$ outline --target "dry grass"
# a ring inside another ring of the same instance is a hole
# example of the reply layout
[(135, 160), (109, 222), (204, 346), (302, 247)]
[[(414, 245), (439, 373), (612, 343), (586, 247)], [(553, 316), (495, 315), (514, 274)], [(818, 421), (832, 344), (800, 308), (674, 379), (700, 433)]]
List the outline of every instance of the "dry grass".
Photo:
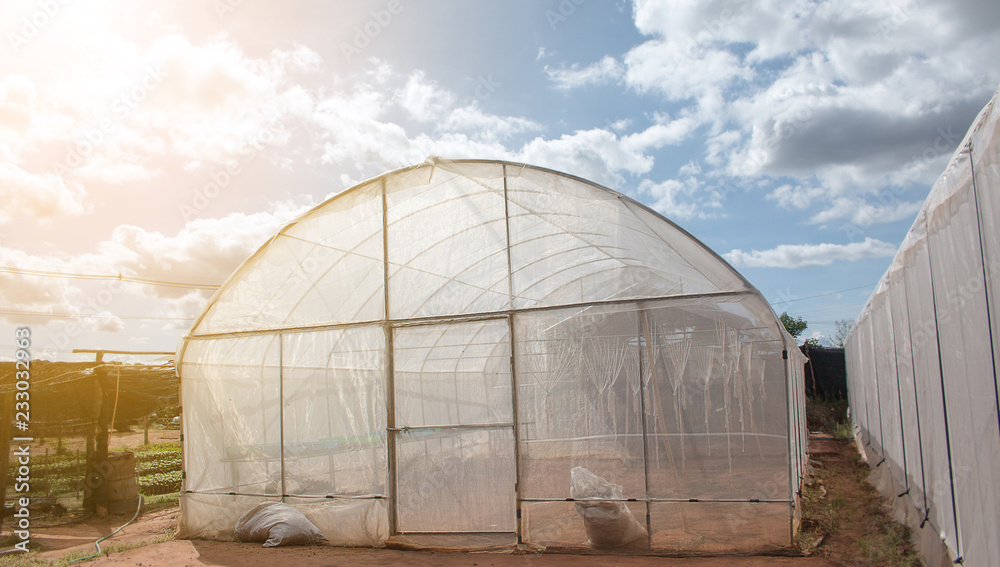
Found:
[(840, 402), (828, 403), (809, 401), (806, 414), (821, 424), (820, 430), (838, 439), (839, 453), (834, 455), (818, 454), (810, 458), (812, 471), (802, 493), (802, 526), (796, 541), (804, 553), (830, 557), (846, 565), (889, 567), (919, 567), (921, 563), (910, 539), (910, 528), (892, 520), (888, 499), (882, 497), (868, 481), (871, 469), (861, 461), (860, 456), (846, 433), (849, 429), (845, 415), (841, 411)]

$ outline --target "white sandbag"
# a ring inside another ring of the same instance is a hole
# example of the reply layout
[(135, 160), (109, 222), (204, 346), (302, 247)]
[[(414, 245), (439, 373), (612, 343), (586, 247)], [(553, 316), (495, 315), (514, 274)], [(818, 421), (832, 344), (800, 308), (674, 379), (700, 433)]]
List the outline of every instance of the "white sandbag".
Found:
[[(620, 501), (623, 497), (622, 487), (612, 483), (580, 466), (571, 469), (571, 480), (570, 495), (574, 499), (577, 512), (582, 516), (589, 541), (592, 546), (601, 548), (644, 547), (647, 541), (647, 531), (636, 519), (626, 504)], [(604, 499), (613, 501), (599, 501)]]
[(262, 502), (246, 513), (238, 520), (234, 529), (234, 539), (238, 542), (264, 542), (262, 547), (273, 547), (287, 545), (301, 545), (323, 543), (327, 542), (327, 538), (299, 511), (287, 504), (279, 502)]

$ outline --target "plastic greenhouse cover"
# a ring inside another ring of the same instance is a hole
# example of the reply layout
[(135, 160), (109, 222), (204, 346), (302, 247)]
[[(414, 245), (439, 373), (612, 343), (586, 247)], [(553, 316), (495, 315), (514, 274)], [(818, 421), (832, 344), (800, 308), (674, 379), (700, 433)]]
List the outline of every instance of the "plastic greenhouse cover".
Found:
[[(852, 402), (869, 406), (864, 418), (854, 413), (864, 435), (883, 456), (896, 462), (900, 457), (895, 438), (900, 433), (907, 476), (900, 484), (908, 486), (913, 504), (924, 507), (927, 522), (939, 533), (955, 559), (984, 565), (999, 556), (1000, 502), (993, 489), (1000, 479), (1000, 395), (996, 373), (1000, 341), (995, 285), (1000, 267), (1000, 241), (997, 228), (1000, 217), (1000, 135), (995, 94), (974, 122), (929, 195), (891, 265), (862, 314), (848, 342)], [(883, 357), (894, 344), (896, 365), (867, 363), (869, 351)], [(890, 326), (880, 323), (881, 295), (889, 294)], [(873, 318), (880, 329), (872, 335)], [(883, 449), (875, 443), (880, 439), (887, 444)], [(899, 397), (891, 396), (894, 384)]]
[[(413, 533), (504, 532), (547, 545), (584, 545), (587, 533), (569, 498), (571, 470), (580, 465), (621, 487), (628, 509), (648, 529), (644, 544), (659, 549), (749, 549), (756, 545), (788, 545), (806, 451), (802, 356), (759, 293), (717, 255), (680, 228), (635, 201), (580, 178), (522, 164), (437, 159), (382, 175), (341, 193), (291, 222), (246, 261), (215, 295), (182, 344), (179, 367), (183, 380), (186, 476), (182, 500), (181, 533), (220, 538), (241, 513), (266, 500), (285, 501), (302, 510), (332, 543), (381, 546), (392, 535)], [(728, 528), (712, 527), (711, 513), (739, 514)], [(680, 526), (668, 516), (681, 510), (692, 522)]]

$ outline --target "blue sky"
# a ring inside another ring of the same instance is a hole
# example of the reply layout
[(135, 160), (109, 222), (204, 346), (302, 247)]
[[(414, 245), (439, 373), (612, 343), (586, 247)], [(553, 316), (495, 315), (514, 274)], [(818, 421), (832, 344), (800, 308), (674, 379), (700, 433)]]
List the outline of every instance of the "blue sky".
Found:
[(771, 301), (774, 308), (809, 320), (806, 336), (830, 337), (836, 320), (855, 319), (909, 227), (921, 203), (975, 116), (1000, 84), (1000, 3), (982, 0), (835, 1), (523, 0), (496, 2), (405, 0), (358, 2), (263, 2), (250, 0), (120, 1), (15, 1), (0, 7), (0, 196), (0, 325), (11, 338), (15, 327), (31, 327), (37, 358), (74, 359), (71, 348), (172, 351), (217, 284), (289, 219), (360, 180), (437, 155), (522, 161), (580, 175), (634, 197), (681, 225), (733, 264)]

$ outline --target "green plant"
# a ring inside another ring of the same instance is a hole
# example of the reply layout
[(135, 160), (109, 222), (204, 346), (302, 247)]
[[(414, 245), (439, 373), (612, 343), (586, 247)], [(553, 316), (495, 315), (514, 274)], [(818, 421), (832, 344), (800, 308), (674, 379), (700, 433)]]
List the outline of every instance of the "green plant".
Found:
[(171, 472), (156, 473), (140, 477), (138, 481), (140, 491), (145, 495), (161, 494), (180, 490), (182, 478), (182, 471), (169, 471)]
[(180, 493), (176, 491), (162, 494), (144, 496), (144, 510), (148, 512), (176, 507), (178, 506)]
[(792, 337), (797, 338), (807, 327), (807, 322), (800, 315), (798, 318), (794, 318), (788, 315), (787, 312), (783, 312), (779, 317), (779, 319), (783, 325)]
[(852, 440), (854, 437), (854, 433), (853, 428), (849, 422), (842, 422), (838, 421), (835, 425), (832, 433), (836, 439), (845, 440)]

